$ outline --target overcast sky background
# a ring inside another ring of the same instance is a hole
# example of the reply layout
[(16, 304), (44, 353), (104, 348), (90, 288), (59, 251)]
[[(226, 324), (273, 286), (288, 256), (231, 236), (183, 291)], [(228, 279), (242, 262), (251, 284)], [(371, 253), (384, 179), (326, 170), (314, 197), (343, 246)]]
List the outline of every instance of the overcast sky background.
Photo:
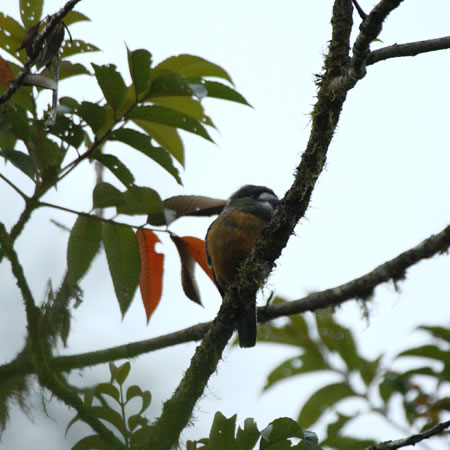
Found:
[[(330, 34), (331, 0), (266, 2), (248, 1), (98, 2), (84, 0), (77, 8), (93, 20), (70, 27), (73, 38), (93, 43), (104, 51), (76, 58), (82, 63), (115, 64), (129, 81), (125, 43), (130, 49), (147, 48), (156, 62), (183, 52), (203, 57), (223, 66), (254, 109), (228, 102), (205, 100), (204, 105), (220, 131), (211, 131), (217, 146), (185, 133), (186, 169), (183, 175), (184, 188), (133, 150), (108, 144), (107, 151), (124, 157), (140, 185), (156, 188), (163, 198), (178, 194), (202, 194), (224, 199), (244, 183), (269, 185), (281, 198), (289, 187), (309, 135), (309, 115), (315, 100), (314, 73), (320, 73)], [(320, 178), (309, 209), (283, 253), (264, 293), (272, 291), (289, 299), (297, 299), (310, 292), (336, 286), (361, 275), (444, 228), (449, 223), (450, 173), (450, 51), (382, 62), (368, 68), (368, 75), (348, 95), (336, 135), (329, 150), (327, 165)], [(60, 354), (76, 354), (157, 336), (214, 318), (221, 298), (211, 282), (198, 270), (204, 309), (186, 299), (180, 286), (178, 258), (172, 244), (163, 236), (162, 250), (166, 255), (166, 270), (162, 301), (147, 327), (139, 292), (122, 322), (103, 252), (81, 284), (85, 294), (84, 302), (73, 313), (72, 330), (67, 347)], [(228, 349), (196, 408), (193, 426), (185, 431), (182, 439), (206, 437), (216, 410), (228, 417), (238, 413), (237, 423), (242, 425), (246, 417), (254, 417), (260, 429), (279, 416), (297, 417), (301, 405), (315, 390), (333, 378), (316, 374), (280, 384), (262, 395), (266, 375), (283, 360), (298, 353), (293, 349), (260, 343), (253, 350)], [(370, 323), (365, 322), (355, 301), (347, 304), (336, 313), (337, 320), (353, 328), (362, 354), (372, 359), (382, 352), (392, 355), (423, 340), (423, 334), (413, 331), (418, 324), (449, 325), (450, 259), (445, 255), (415, 265), (398, 293), (392, 285), (379, 287), (370, 306)], [(68, 235), (48, 222), (52, 218), (71, 227), (76, 217), (57, 210), (37, 210), (16, 245), (36, 298), (42, 300), (49, 277), (56, 288), (64, 272)], [(43, 413), (39, 391), (33, 395), (32, 423), (16, 409), (1, 443), (3, 448), (46, 450), (68, 448), (91, 431), (84, 424), (75, 424), (64, 439), (65, 426), (75, 414), (54, 400), (48, 407), (49, 418)], [(450, 3), (446, 0), (406, 1), (389, 17), (376, 47), (449, 35)], [(153, 392), (149, 418), (158, 417), (163, 402), (170, 396), (187, 367), (197, 343), (191, 343), (145, 355), (133, 360), (129, 381)], [(0, 330), (0, 363), (9, 362), (23, 345), (26, 323), (21, 297), (10, 272), (10, 265), (4, 261), (0, 266), (1, 303)], [(68, 177), (45, 200), (83, 211), (89, 210), (95, 178), (93, 167), (86, 162), (76, 176)], [(362, 416), (355, 424), (353, 434), (382, 440), (399, 438), (405, 435), (375, 418)], [(101, 95), (94, 78), (80, 77), (61, 83), (60, 94), (97, 102)], [(0, 183), (0, 208), (7, 227), (14, 225), (24, 202), (4, 183)], [(84, 386), (110, 379), (107, 366), (72, 372), (70, 382)], [(173, 225), (174, 232), (203, 238), (211, 219), (182, 219)], [(10, 166), (0, 163), (0, 169), (30, 193), (32, 184)], [(18, 1), (2, 2), (1, 11), (19, 18)], [(54, 13), (64, 1), (46, 1), (44, 13)], [(349, 403), (347, 412), (364, 409), (360, 403)], [(368, 12), (375, 2), (362, 0), (360, 5)], [(438, 450), (444, 443), (434, 440), (431, 447)], [(314, 429), (323, 438), (323, 426)]]

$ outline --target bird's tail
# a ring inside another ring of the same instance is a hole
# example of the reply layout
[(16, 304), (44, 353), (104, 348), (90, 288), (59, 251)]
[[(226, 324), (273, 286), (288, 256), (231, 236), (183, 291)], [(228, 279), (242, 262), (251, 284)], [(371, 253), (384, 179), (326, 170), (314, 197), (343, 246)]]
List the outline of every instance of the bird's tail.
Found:
[(238, 322), (237, 327), (239, 342), (241, 348), (247, 348), (255, 346), (256, 340), (257, 328), (256, 303), (253, 301), (251, 305), (245, 305), (246, 307), (241, 317)]

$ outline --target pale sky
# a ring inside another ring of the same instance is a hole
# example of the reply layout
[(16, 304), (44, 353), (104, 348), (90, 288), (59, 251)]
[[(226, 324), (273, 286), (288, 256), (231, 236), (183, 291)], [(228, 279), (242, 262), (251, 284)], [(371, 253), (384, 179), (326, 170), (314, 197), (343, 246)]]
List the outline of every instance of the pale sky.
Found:
[[(110, 152), (126, 158), (138, 184), (158, 190), (163, 198), (177, 194), (197, 194), (225, 198), (243, 184), (268, 184), (281, 198), (292, 182), (294, 170), (309, 137), (309, 115), (315, 100), (314, 74), (320, 72), (330, 33), (331, 0), (266, 2), (262, 1), (194, 2), (96, 1), (83, 0), (77, 8), (93, 20), (70, 27), (74, 39), (85, 39), (104, 50), (77, 58), (86, 65), (114, 63), (129, 81), (125, 43), (130, 49), (147, 48), (156, 62), (184, 52), (204, 57), (224, 67), (254, 109), (214, 99), (203, 103), (220, 132), (210, 131), (217, 146), (185, 133), (186, 171), (182, 175), (184, 188), (132, 151), (108, 144)], [(335, 137), (329, 149), (327, 166), (320, 178), (309, 209), (283, 253), (264, 293), (272, 291), (288, 299), (298, 299), (310, 292), (336, 286), (361, 275), (443, 229), (449, 223), (450, 173), (450, 51), (386, 61), (369, 67), (367, 75), (348, 96)], [(103, 252), (81, 284), (85, 294), (84, 302), (73, 313), (72, 331), (67, 348), (60, 348), (61, 354), (75, 354), (154, 337), (215, 318), (221, 296), (205, 276), (198, 271), (204, 309), (190, 302), (181, 291), (178, 258), (171, 242), (162, 237), (167, 266), (161, 303), (147, 327), (139, 292), (122, 322)], [(237, 412), (240, 426), (247, 417), (254, 417), (260, 429), (279, 416), (297, 417), (302, 403), (331, 377), (313, 375), (281, 383), (266, 393), (260, 392), (270, 371), (286, 358), (298, 354), (294, 349), (260, 343), (253, 350), (229, 349), (195, 410), (194, 424), (181, 435), (184, 440), (206, 437), (216, 410), (229, 417)], [(355, 302), (349, 302), (335, 313), (338, 321), (352, 326), (362, 355), (372, 358), (385, 351), (389, 356), (423, 341), (423, 334), (413, 331), (418, 324), (449, 326), (450, 259), (445, 254), (414, 266), (398, 293), (391, 284), (378, 288), (370, 306), (370, 324), (365, 323)], [(16, 245), (36, 299), (43, 299), (48, 278), (56, 288), (65, 270), (67, 235), (48, 221), (53, 218), (71, 227), (76, 217), (57, 210), (37, 210)], [(53, 400), (48, 408), (49, 420), (42, 409), (38, 392), (34, 392), (32, 423), (20, 412), (15, 411), (2, 441), (3, 448), (50, 450), (69, 448), (90, 430), (82, 424), (75, 424), (64, 439), (65, 425), (76, 414)], [(407, 1), (392, 14), (374, 48), (449, 35), (450, 4), (449, 0)], [(162, 403), (170, 396), (187, 367), (197, 344), (192, 343), (148, 354), (133, 360), (129, 381), (153, 392), (149, 420), (159, 416)], [(8, 362), (22, 346), (26, 326), (23, 305), (7, 262), (0, 264), (3, 312), (0, 318), (0, 362)], [(83, 211), (89, 211), (95, 176), (92, 166), (85, 162), (77, 176), (69, 177), (45, 200)], [(348, 433), (385, 440), (406, 436), (377, 419), (362, 417)], [(101, 96), (94, 78), (80, 77), (61, 83), (59, 94), (96, 102)], [(21, 199), (0, 179), (0, 207), (7, 226), (14, 224), (23, 206)], [(109, 379), (107, 366), (72, 372), (70, 382), (85, 386)], [(180, 234), (203, 237), (212, 218), (179, 220), (172, 229)], [(31, 185), (20, 173), (0, 162), (0, 168), (30, 193)], [(12, 0), (0, 8), (4, 12), (19, 18), (18, 7)], [(46, 1), (45, 13), (54, 13), (64, 1)], [(347, 404), (347, 412), (361, 411), (361, 404)], [(367, 12), (375, 2), (360, 1)], [(323, 438), (324, 422), (314, 430)], [(433, 448), (439, 450), (439, 440), (433, 440)], [(129, 222), (142, 224), (141, 217)]]

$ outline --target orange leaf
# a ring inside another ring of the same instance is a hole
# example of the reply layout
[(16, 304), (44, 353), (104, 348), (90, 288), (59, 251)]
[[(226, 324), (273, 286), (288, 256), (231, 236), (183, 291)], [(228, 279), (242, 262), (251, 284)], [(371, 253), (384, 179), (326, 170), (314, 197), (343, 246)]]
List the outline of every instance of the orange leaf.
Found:
[(0, 85), (5, 89), (7, 88), (9, 83), (14, 77), (12, 72), (8, 64), (4, 59), (0, 57)]
[(212, 270), (208, 265), (207, 262), (205, 244), (204, 240), (191, 236), (181, 237), (181, 238), (184, 243), (186, 248), (191, 255), (194, 259), (215, 284), (214, 276)]
[(140, 285), (141, 294), (148, 322), (152, 314), (158, 305), (162, 294), (162, 282), (163, 272), (164, 254), (155, 252), (155, 245), (160, 241), (156, 234), (147, 229), (138, 229), (136, 235), (140, 251), (141, 264)]

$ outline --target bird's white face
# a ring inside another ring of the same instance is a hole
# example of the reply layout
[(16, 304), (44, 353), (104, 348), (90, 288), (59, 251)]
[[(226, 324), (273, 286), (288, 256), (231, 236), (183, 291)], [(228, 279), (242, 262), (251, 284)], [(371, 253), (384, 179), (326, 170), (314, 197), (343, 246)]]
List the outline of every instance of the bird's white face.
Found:
[(269, 212), (274, 213), (276, 209), (274, 205), (278, 204), (279, 200), (276, 196), (269, 192), (263, 192), (258, 196), (257, 200), (260, 205), (261, 206)]

